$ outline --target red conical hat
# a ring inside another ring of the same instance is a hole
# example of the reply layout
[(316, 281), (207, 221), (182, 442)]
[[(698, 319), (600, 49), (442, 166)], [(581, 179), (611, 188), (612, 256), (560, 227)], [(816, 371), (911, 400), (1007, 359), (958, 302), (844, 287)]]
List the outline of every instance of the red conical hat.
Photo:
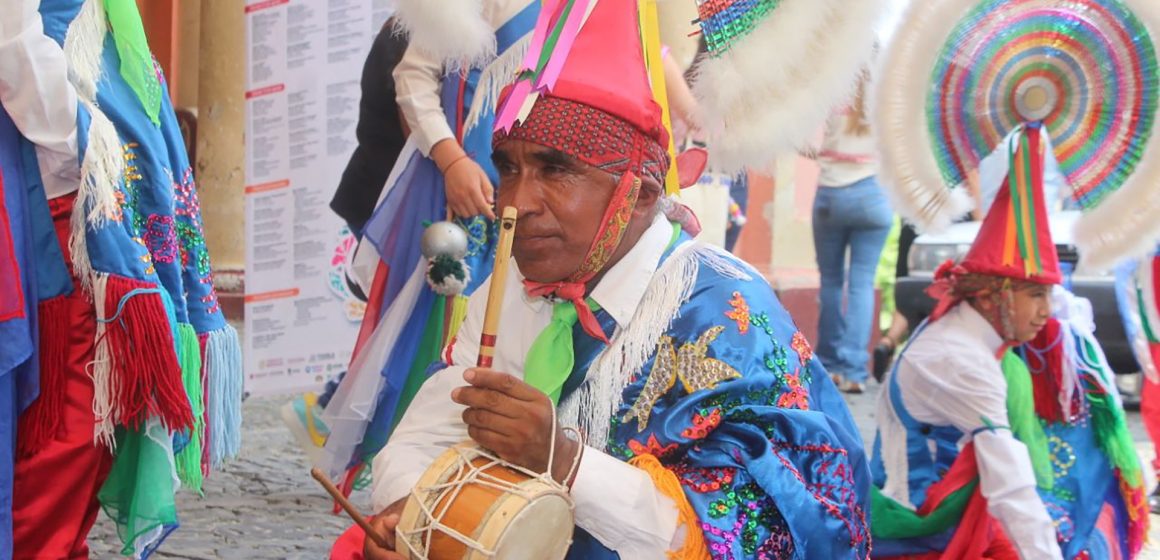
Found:
[(503, 91), (496, 115), (493, 145), (497, 146), (508, 140), (522, 140), (558, 150), (620, 178), (601, 225), (580, 268), (564, 280), (547, 284), (525, 281), (527, 293), (536, 296), (552, 295), (571, 301), (577, 309), (579, 322), (590, 336), (608, 341), (584, 298), (587, 285), (607, 265), (623, 237), (641, 191), (643, 177), (663, 186), (670, 163), (668, 151), (669, 135), (665, 127), (663, 110), (655, 100), (644, 53), (639, 0), (545, 0), (521, 71), (515, 82)]
[(670, 136), (663, 123), (662, 109), (655, 101), (646, 64), (640, 24), (639, 3), (635, 0), (549, 0), (544, 2), (524, 67), (518, 79), (504, 90), (497, 112), (495, 142), (499, 143), (509, 138), (529, 141), (557, 149), (619, 176), (628, 170), (636, 175), (657, 178), (662, 185), (669, 163), (666, 151)]
[(1005, 183), (1000, 189), (981, 226), (978, 235), (960, 266), (968, 272), (1008, 278), (1044, 284), (1059, 284), (1062, 280), (1057, 253), (1050, 231), (1043, 187), (1044, 144), (1041, 140), (1041, 127), (1037, 124), (1027, 124), (1021, 133), (1016, 151), (1012, 156), (1010, 172)]

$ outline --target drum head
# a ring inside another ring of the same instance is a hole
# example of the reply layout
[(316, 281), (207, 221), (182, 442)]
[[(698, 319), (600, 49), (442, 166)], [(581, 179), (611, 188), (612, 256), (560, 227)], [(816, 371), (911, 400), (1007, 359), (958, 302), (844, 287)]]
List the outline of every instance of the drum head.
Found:
[[(535, 498), (524, 507), (514, 514), (514, 518), (507, 524), (495, 546), (495, 560), (562, 560), (566, 555), (571, 544), (574, 525), (574, 518), (568, 499), (561, 493), (546, 493)], [(494, 523), (503, 523), (498, 519), (494, 519)]]

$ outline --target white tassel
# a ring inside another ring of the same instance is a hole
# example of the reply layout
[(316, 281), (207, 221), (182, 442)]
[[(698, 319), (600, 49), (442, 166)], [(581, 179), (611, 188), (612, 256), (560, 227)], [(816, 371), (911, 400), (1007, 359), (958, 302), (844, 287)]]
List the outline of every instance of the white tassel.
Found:
[(884, 12), (884, 0), (783, 0), (775, 10), (737, 44), (719, 56), (708, 58), (698, 65), (693, 89), (698, 101), (699, 121), (710, 136), (712, 168), (729, 174), (746, 169), (769, 170), (778, 155), (804, 146), (822, 124), (832, 109), (850, 95), (860, 68), (868, 62), (876, 36), (874, 23)]
[(107, 326), (107, 312), (105, 308), (108, 274), (94, 274), (92, 280), (92, 294), (96, 320), (94, 360), (88, 368), (95, 388), (92, 408), (96, 421), (94, 432), (94, 443), (112, 450), (115, 449), (115, 426), (117, 421), (113, 396), (117, 391), (116, 384), (117, 380), (112, 371), (113, 362), (106, 336)]
[(872, 127), (878, 141), (882, 181), (897, 211), (915, 224), (920, 231), (941, 231), (975, 206), (963, 187), (948, 188), (931, 150), (933, 142), (929, 135), (924, 108), (929, 90), (929, 70), (935, 67), (943, 42), (957, 23), (976, 2), (972, 0), (949, 0), (940, 2), (912, 2), (883, 56), (877, 70), (870, 100)]
[(479, 119), (484, 107), (494, 111), (504, 87), (513, 81), (523, 62), (528, 51), (531, 39), (531, 31), (491, 62), (481, 74), (477, 84), (471, 106), (464, 124), (464, 136), (470, 133), (479, 123)]
[(619, 331), (614, 335), (608, 348), (596, 358), (584, 383), (560, 405), (560, 417), (562, 425), (578, 427), (590, 445), (600, 450), (607, 444), (611, 420), (622, 404), (622, 393), (656, 352), (657, 342), (680, 314), (680, 308), (691, 297), (702, 263), (728, 278), (748, 280), (750, 268), (718, 248), (698, 242), (690, 242), (678, 248), (658, 270), (627, 328)]
[(108, 31), (104, 10), (99, 0), (85, 0), (76, 18), (70, 25), (66, 35), (63, 49), (69, 66), (69, 80), (77, 91), (79, 103), (90, 113), (90, 125), (87, 136), (86, 148), (81, 165), (81, 181), (71, 221), (69, 244), (74, 271), (86, 293), (92, 293), (92, 266), (88, 255), (85, 234), (88, 227), (101, 228), (119, 208), (114, 191), (124, 175), (124, 162), (121, 141), (114, 125), (100, 109), (96, 101), (97, 85), (104, 72), (102, 59), (105, 39)]
[(98, 83), (103, 72), (102, 59), (107, 31), (107, 23), (101, 0), (85, 0), (77, 16), (69, 26), (64, 41), (63, 50), (68, 62), (69, 78), (81, 99), (95, 102)]
[(93, 104), (81, 101), (90, 111), (91, 119), (86, 149), (81, 167), (81, 181), (70, 222), (70, 232), (69, 245), (74, 271), (86, 293), (91, 293), (91, 278), (94, 273), (87, 249), (86, 231), (90, 228), (97, 229), (105, 226), (119, 209), (115, 189), (124, 176), (124, 157), (119, 136), (112, 122)]
[(409, 35), (410, 45), (438, 60), (452, 72), (482, 67), (496, 57), (496, 45), (495, 30), (484, 15), (484, 2), (480, 0), (399, 0), (395, 15), (396, 25)]

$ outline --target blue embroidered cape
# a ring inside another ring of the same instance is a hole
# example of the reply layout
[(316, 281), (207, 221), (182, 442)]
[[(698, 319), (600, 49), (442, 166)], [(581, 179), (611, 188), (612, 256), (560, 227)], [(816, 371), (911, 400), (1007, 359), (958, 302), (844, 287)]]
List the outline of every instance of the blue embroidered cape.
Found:
[[(863, 445), (848, 407), (768, 283), (731, 255), (717, 254), (727, 265), (749, 273), (738, 279), (702, 262), (690, 294), (638, 376), (627, 386), (612, 425), (606, 452), (625, 461), (642, 454), (653, 454), (680, 479), (684, 494), (696, 512), (712, 558), (865, 558), (869, 550), (868, 502), (870, 478)], [(575, 331), (577, 369), (565, 390), (574, 389), (603, 345)], [(569, 559), (618, 558), (592, 537), (578, 529)]]

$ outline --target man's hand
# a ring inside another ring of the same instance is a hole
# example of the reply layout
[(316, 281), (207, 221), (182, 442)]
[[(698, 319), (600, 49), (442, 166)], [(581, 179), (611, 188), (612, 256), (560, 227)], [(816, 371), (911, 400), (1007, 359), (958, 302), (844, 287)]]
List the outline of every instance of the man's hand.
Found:
[(378, 546), (373, 539), (368, 536), (364, 543), (364, 554), (365, 560), (406, 560), (406, 556), (397, 552), (395, 530), (407, 499), (403, 499), (394, 503), (370, 521), (371, 525), (380, 535), (384, 536), (389, 546), (385, 548)]
[(494, 188), (482, 167), (469, 157), (454, 139), (445, 139), (434, 146), (430, 154), (444, 176), (447, 201), (448, 207), (455, 216), (467, 219), (481, 214), (491, 220), (496, 220), (493, 208), (494, 202)]
[(482, 446), (496, 453), (501, 459), (535, 472), (544, 472), (548, 469), (549, 447), (555, 434), (555, 456), (551, 474), (556, 481), (565, 484), (576, 454), (580, 452), (580, 444), (569, 439), (553, 420), (553, 404), (546, 394), (508, 374), (486, 369), (467, 369), (463, 378), (471, 385), (453, 390), (452, 401), (468, 407), (462, 415), (472, 439)]

